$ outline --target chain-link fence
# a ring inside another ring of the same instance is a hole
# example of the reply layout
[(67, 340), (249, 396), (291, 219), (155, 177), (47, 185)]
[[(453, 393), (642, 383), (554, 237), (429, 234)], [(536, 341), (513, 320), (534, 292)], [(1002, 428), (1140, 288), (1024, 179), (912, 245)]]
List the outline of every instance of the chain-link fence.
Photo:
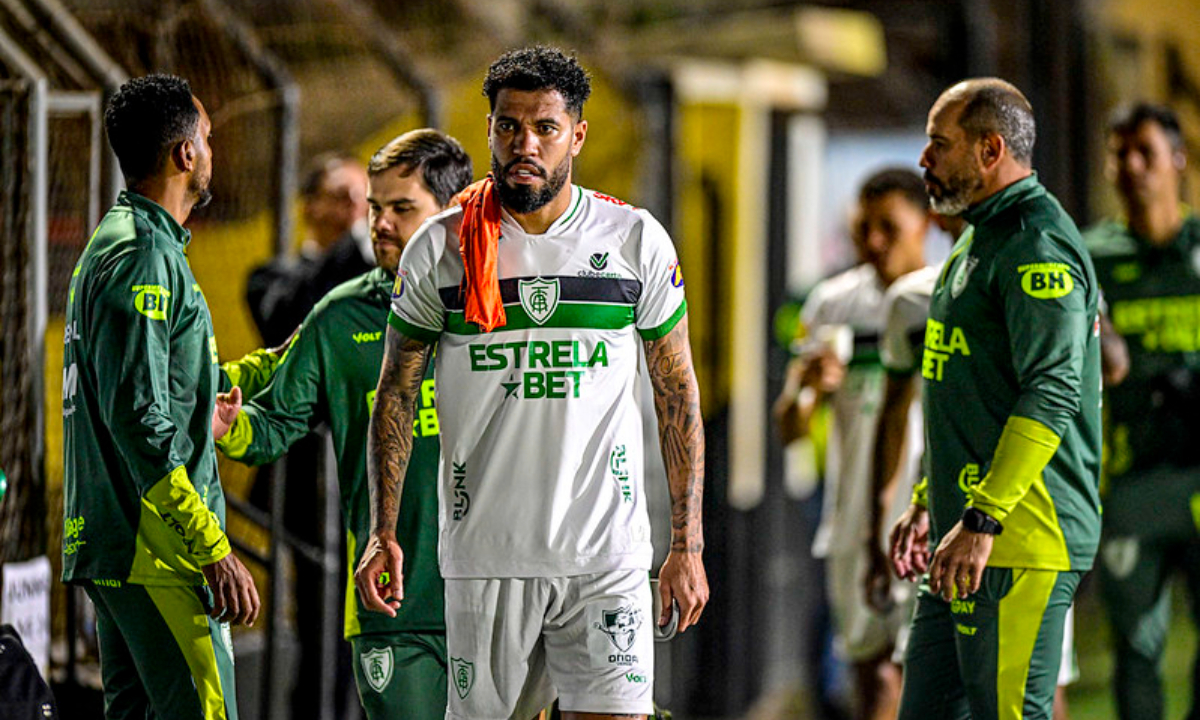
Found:
[(44, 498), (28, 432), (35, 415), (29, 347), (29, 207), (29, 152), (30, 84), (22, 80), (0, 79), (0, 156), (5, 159), (0, 165), (0, 265), (0, 466), (6, 474), (9, 490), (0, 505), (0, 562), (26, 558), (44, 551), (45, 538), (39, 527), (24, 520), (44, 516)]

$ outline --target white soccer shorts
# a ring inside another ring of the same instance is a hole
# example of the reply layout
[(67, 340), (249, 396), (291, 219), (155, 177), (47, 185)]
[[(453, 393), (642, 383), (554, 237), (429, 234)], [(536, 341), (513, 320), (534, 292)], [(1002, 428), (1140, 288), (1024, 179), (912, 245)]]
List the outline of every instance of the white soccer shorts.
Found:
[(504, 720), (531, 717), (557, 698), (562, 711), (639, 715), (653, 714), (653, 623), (649, 577), (647, 570), (625, 570), (596, 574), (557, 578), (445, 579), (449, 687), (447, 720)]

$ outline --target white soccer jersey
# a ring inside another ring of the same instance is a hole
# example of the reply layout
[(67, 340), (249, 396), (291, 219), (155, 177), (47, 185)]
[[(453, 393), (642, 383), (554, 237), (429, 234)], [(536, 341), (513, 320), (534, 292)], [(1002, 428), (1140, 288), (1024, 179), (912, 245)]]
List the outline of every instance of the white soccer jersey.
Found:
[(885, 327), (880, 347), (882, 364), (890, 371), (901, 373), (911, 373), (919, 369), (923, 351), (923, 339), (931, 295), (941, 268), (941, 264), (922, 268), (899, 278), (888, 288), (884, 301)]
[(651, 214), (599, 193), (572, 186), (570, 207), (543, 235), (527, 235), (513, 218), (504, 212), (498, 249), (498, 269), (507, 325), (485, 334), (464, 321), (460, 284), (464, 273), (457, 234), (462, 210), (454, 208), (426, 222), (402, 255), (389, 323), (409, 337), (436, 344), (436, 390), (442, 447), (439, 556), (444, 577), (549, 577), (651, 567), (652, 552), (643, 483), (643, 427), (635, 391), (641, 341), (663, 337), (686, 313), (681, 270), (670, 237)]
[(827, 399), (831, 409), (831, 424), (826, 455), (825, 490), (821, 522), (814, 540), (813, 553), (819, 557), (860, 552), (865, 523), (870, 516), (871, 472), (878, 419), (883, 397), (884, 374), (879, 359), (879, 345), (883, 324), (884, 288), (873, 266), (862, 264), (823, 281), (814, 288), (802, 310), (801, 320), (809, 335), (819, 326), (844, 325), (853, 329), (854, 347), (842, 386)]
[(901, 467), (903, 471), (897, 484), (884, 526), (888, 529), (910, 504), (913, 486), (920, 473), (920, 462), (924, 445), (922, 401), (923, 382), (919, 374), (923, 353), (925, 328), (932, 291), (942, 268), (941, 264), (923, 268), (898, 278), (887, 290), (884, 300), (885, 326), (880, 346), (880, 355), (883, 366), (890, 372), (903, 375), (911, 375), (915, 384), (914, 395), (910, 406), (906, 448)]

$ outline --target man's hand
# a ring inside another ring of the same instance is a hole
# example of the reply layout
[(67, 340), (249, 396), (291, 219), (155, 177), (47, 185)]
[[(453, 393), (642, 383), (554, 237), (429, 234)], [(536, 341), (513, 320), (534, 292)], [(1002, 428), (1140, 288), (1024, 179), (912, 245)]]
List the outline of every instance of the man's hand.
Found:
[(800, 387), (812, 387), (820, 394), (827, 395), (837, 391), (844, 380), (846, 372), (846, 367), (838, 358), (833, 349), (823, 345), (819, 350), (810, 354), (806, 354), (794, 361), (800, 363), (800, 374), (799, 383)]
[(946, 601), (965, 597), (976, 592), (979, 588), (993, 544), (994, 536), (986, 533), (976, 533), (966, 530), (960, 520), (943, 538), (933, 556), (930, 573), (930, 590), (941, 594)]
[(929, 569), (929, 552), (927, 547), (929, 536), (929, 517), (927, 509), (911, 504), (893, 526), (889, 543), (891, 561), (897, 576), (906, 580), (915, 581)]
[(672, 610), (672, 598), (678, 603), (679, 610), (678, 632), (683, 632), (688, 627), (697, 623), (709, 597), (709, 590), (705, 571), (700, 552), (682, 551), (671, 550), (659, 572), (659, 590), (662, 603), (662, 616), (655, 621), (660, 627), (666, 625), (669, 621)]
[(872, 537), (867, 548), (868, 564), (863, 580), (863, 591), (867, 605), (879, 613), (887, 612), (893, 605), (890, 592), (890, 574), (888, 564), (888, 559), (881, 550), (877, 541), (878, 537)]
[(228, 393), (218, 393), (212, 420), (212, 429), (214, 441), (220, 440), (232, 426), (242, 406), (243, 398), (241, 388), (236, 386)]
[(372, 534), (355, 572), (355, 585), (365, 607), (369, 610), (386, 614), (394, 618), (404, 596), (402, 574), (403, 554), (402, 550), (393, 534)]
[(232, 551), (220, 561), (200, 567), (213, 594), (214, 605), (210, 614), (214, 619), (234, 625), (244, 624), (251, 627), (257, 618), (260, 610), (260, 599), (251, 574)]

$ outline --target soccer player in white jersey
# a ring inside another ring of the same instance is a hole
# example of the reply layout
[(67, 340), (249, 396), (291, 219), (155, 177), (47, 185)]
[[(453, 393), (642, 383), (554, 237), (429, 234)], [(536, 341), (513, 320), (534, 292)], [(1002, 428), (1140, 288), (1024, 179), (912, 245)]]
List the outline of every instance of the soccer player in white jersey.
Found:
[[(868, 560), (863, 541), (871, 504), (870, 479), (875, 433), (885, 378), (879, 355), (884, 293), (897, 278), (924, 266), (924, 240), (931, 219), (922, 178), (909, 169), (884, 169), (867, 178), (861, 189), (851, 233), (862, 264), (818, 283), (805, 303), (801, 318), (810, 349), (791, 362), (784, 388), (773, 409), (785, 444), (808, 434), (810, 417), (823, 404), (831, 408), (822, 518), (814, 543), (814, 554), (826, 559), (828, 599), (834, 620), (835, 642), (839, 654), (853, 665), (856, 688), (856, 719), (894, 718), (900, 691), (900, 671), (890, 659), (897, 634), (907, 620), (898, 606), (889, 613), (879, 613), (868, 606), (861, 590)], [(911, 429), (919, 432), (919, 419)]]
[(677, 602), (680, 631), (697, 622), (708, 596), (701, 523), (704, 437), (689, 345), (682, 275), (671, 239), (649, 213), (571, 183), (572, 161), (582, 149), (588, 128), (581, 114), (591, 83), (578, 61), (555, 49), (536, 47), (510, 52), (493, 63), (484, 82), (493, 173), (463, 192), (461, 205), (428, 221), (406, 247), (400, 263), (368, 445), (368, 467), (373, 531), (355, 580), (367, 607), (391, 614), (403, 599), (401, 552), (392, 530), (412, 441), (412, 409), (431, 347), (434, 355), (442, 446), (438, 561), (445, 580), (450, 686), (447, 718), (528, 718), (555, 698), (567, 718), (643, 716), (653, 712), (653, 624), (649, 579), (652, 551), (643, 482), (642, 426), (635, 391), (640, 352), (646, 352), (671, 498), (672, 546), (659, 574), (664, 614)]

